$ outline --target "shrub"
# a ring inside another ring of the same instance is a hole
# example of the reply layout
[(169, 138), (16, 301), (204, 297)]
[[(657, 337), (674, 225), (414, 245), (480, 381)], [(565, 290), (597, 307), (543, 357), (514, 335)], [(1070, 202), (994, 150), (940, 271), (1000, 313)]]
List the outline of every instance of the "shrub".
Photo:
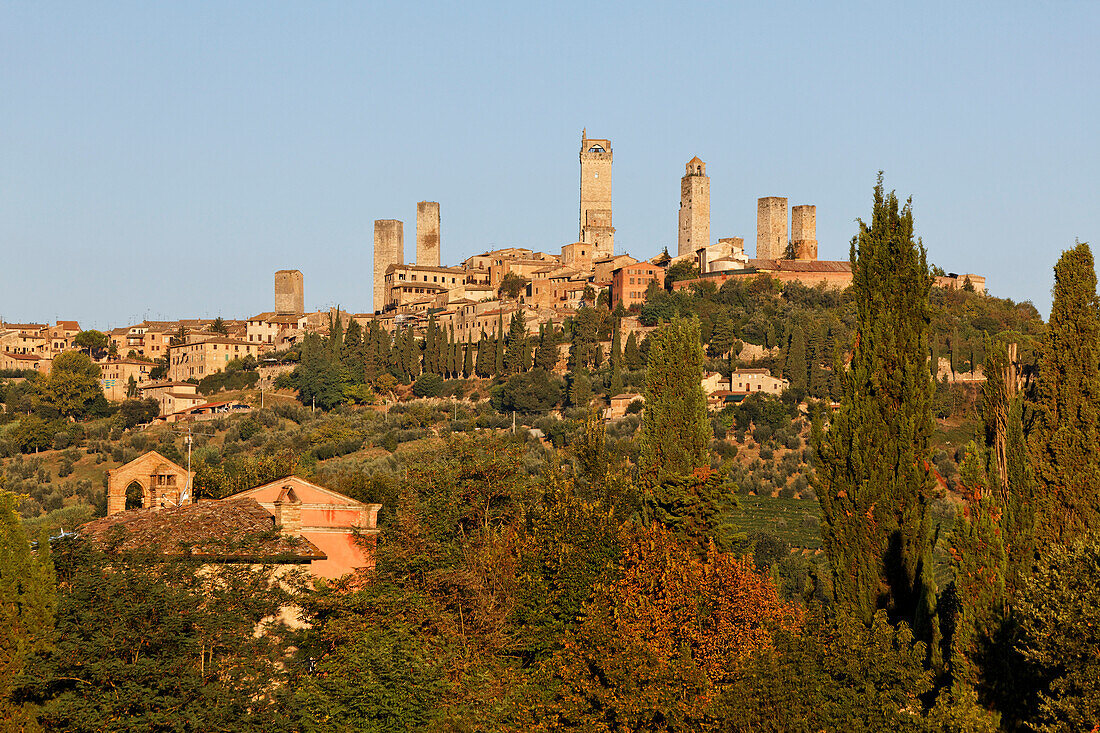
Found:
[(444, 380), (440, 375), (431, 373), (425, 373), (416, 379), (412, 387), (413, 394), (418, 397), (439, 397), (442, 393)]

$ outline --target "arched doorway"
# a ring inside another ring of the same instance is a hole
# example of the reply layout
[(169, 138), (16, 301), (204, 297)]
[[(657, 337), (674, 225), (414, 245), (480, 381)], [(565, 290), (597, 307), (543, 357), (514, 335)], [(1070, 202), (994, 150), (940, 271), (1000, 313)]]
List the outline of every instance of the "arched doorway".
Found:
[(143, 486), (137, 481), (133, 481), (127, 487), (125, 493), (125, 510), (137, 509), (145, 507), (145, 491)]

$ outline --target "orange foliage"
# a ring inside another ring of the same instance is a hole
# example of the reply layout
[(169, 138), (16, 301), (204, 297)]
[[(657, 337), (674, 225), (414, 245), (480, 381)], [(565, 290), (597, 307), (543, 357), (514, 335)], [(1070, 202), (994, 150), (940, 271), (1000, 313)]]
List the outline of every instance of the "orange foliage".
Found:
[(618, 635), (644, 646), (649, 653), (665, 659), (680, 658), (684, 650), (689, 651), (692, 660), (714, 680), (735, 669), (752, 654), (771, 646), (771, 633), (775, 628), (796, 629), (801, 623), (801, 609), (781, 601), (770, 579), (757, 573), (749, 561), (711, 551), (707, 560), (699, 560), (666, 529), (655, 526), (640, 535), (624, 552), (623, 577), (610, 589), (609, 598), (615, 614), (614, 622)]

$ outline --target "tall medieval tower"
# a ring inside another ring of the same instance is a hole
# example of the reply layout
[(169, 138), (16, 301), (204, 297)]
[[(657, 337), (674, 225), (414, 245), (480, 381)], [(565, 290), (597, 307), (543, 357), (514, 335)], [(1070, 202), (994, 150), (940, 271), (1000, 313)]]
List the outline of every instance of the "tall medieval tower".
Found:
[(757, 259), (782, 259), (787, 252), (788, 240), (788, 200), (784, 197), (765, 197), (758, 200)]
[(580, 157), (580, 213), (579, 220), (580, 230), (579, 241), (593, 245), (593, 257), (609, 256), (614, 253), (614, 228), (612, 224), (612, 151), (610, 141), (606, 139), (588, 139), (586, 130), (582, 130)]
[(416, 265), (440, 267), (440, 207), (438, 202), (421, 201), (417, 205), (416, 236)]
[(710, 246), (710, 181), (705, 171), (705, 163), (696, 156), (686, 164), (686, 172), (681, 181), (681, 201), (679, 215), (678, 246), (678, 256), (690, 255), (700, 248)]
[(374, 228), (374, 312), (380, 312), (384, 309), (386, 297), (385, 286), (385, 275), (389, 266), (403, 264), (403, 222), (396, 220), (375, 220)]
[(796, 259), (813, 261), (817, 259), (818, 243), (816, 237), (816, 205), (811, 205), (792, 206), (791, 213), (792, 224), (791, 231), (791, 237)]

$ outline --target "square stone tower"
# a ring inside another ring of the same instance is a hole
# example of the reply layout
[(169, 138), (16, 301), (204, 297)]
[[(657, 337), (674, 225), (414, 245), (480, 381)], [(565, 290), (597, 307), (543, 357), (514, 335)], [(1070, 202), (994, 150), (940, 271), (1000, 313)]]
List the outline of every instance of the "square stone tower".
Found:
[(440, 206), (438, 202), (421, 201), (417, 205), (416, 236), (416, 265), (440, 267)]
[(784, 197), (765, 197), (758, 200), (757, 259), (780, 259), (785, 255), (788, 242), (788, 200)]
[(376, 313), (382, 311), (385, 305), (385, 277), (388, 266), (403, 264), (403, 223), (399, 220), (375, 220), (374, 225), (374, 309)]
[(304, 282), (302, 273), (297, 270), (280, 270), (275, 273), (275, 312), (279, 315), (298, 315), (304, 313)]
[(796, 259), (801, 260), (817, 260), (818, 243), (816, 239), (816, 205), (801, 205), (792, 207), (791, 212), (792, 225), (791, 230), (791, 237)]
[(694, 254), (699, 248), (710, 246), (710, 182), (705, 170), (705, 163), (696, 156), (686, 164), (686, 172), (681, 181), (681, 200), (679, 214), (678, 247), (677, 256)]
[(614, 251), (614, 228), (612, 224), (612, 151), (610, 141), (606, 139), (588, 139), (586, 130), (582, 130), (580, 156), (580, 230), (579, 241), (592, 245), (594, 258), (613, 255)]

